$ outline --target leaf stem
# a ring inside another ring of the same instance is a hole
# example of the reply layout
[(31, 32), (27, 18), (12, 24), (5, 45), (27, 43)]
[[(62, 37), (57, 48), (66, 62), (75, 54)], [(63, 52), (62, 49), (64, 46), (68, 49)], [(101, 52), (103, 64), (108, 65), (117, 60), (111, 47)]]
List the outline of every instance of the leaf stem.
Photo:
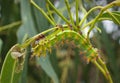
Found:
[(0, 26), (0, 32), (8, 29), (15, 28), (15, 26), (18, 26), (23, 23), (20, 21), (17, 22), (15, 22), (4, 26)]
[(87, 39), (89, 39), (89, 35), (91, 31), (94, 27), (96, 23), (99, 18), (103, 13), (104, 11), (114, 6), (115, 4), (116, 6), (117, 1), (115, 1), (109, 4), (104, 7), (101, 7), (101, 11), (100, 12), (96, 17), (94, 20), (94, 21), (91, 26), (89, 30), (87, 35)]
[(109, 14), (115, 21), (116, 22), (119, 24), (120, 24), (119, 20), (113, 15), (112, 14), (108, 9), (107, 11)]
[(32, 0), (30, 0), (31, 3), (43, 14), (46, 18), (46, 20), (47, 18), (49, 22), (54, 26), (56, 25), (49, 17), (42, 8), (41, 8)]
[(46, 7), (48, 11), (48, 13), (52, 21), (56, 24), (54, 19), (52, 15), (50, 10), (49, 5), (50, 4), (46, 3)]
[(104, 69), (106, 73), (107, 79), (109, 82), (109, 83), (113, 83), (112, 79), (108, 70), (105, 64), (105, 61), (104, 63), (100, 57), (99, 56), (98, 61), (101, 65), (103, 69), (104, 67)]
[(49, 0), (47, 0), (48, 4), (52, 7), (57, 14), (68, 24), (72, 24), (72, 25), (76, 31), (77, 30), (78, 30), (76, 26), (65, 18), (54, 6)]
[(82, 26), (83, 23), (88, 16), (93, 10), (99, 9), (103, 8), (101, 6), (97, 6), (89, 10), (82, 20), (80, 21), (79, 26)]
[(93, 20), (89, 22), (80, 29), (82, 30), (86, 28), (86, 27), (92, 24), (94, 20)]
[(70, 6), (68, 0), (64, 0), (67, 8), (70, 19), (73, 24), (74, 24), (74, 19), (73, 21), (72, 15), (70, 10)]
[(103, 12), (103, 8), (93, 21), (89, 30), (88, 31), (87, 35), (87, 39), (89, 39), (89, 35), (92, 29), (94, 28), (95, 24), (104, 11)]
[(79, 5), (79, 0), (76, 0), (76, 26), (80, 25), (79, 24), (79, 16), (78, 18), (79, 8), (78, 10), (79, 6), (78, 3)]
[(96, 60), (92, 60), (92, 62), (103, 74), (107, 79), (107, 77), (105, 71), (98, 63)]

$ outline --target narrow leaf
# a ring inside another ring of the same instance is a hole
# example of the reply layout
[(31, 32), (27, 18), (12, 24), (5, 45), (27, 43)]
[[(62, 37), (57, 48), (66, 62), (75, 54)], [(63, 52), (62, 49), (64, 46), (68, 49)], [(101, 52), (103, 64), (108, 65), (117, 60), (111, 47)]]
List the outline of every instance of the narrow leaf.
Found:
[(20, 39), (18, 39), (20, 43), (21, 41), (26, 33), (27, 34), (30, 36), (30, 37), (36, 34), (37, 32), (35, 28), (34, 22), (33, 19), (31, 12), (31, 8), (30, 1), (28, 0), (21, 0), (21, 5), (20, 3), (21, 7), (21, 12), (22, 22), (22, 26), (19, 28), (18, 33), (18, 37)]
[(20, 68), (21, 64), (22, 63), (17, 63), (19, 62), (18, 59), (19, 56), (17, 55), (16, 57), (16, 54), (13, 58), (12, 55), (13, 57), (12, 52), (12, 51), (15, 47), (15, 50), (18, 44), (17, 44), (11, 48), (8, 52), (4, 61), (1, 72), (0, 79), (0, 83), (16, 83), (20, 80), (19, 79), (21, 71), (21, 66)]
[(43, 57), (37, 58), (38, 63), (38, 65), (39, 63), (42, 68), (46, 73), (52, 80), (54, 83), (59, 83), (58, 77), (57, 76), (50, 62), (49, 57), (50, 56), (45, 56), (47, 57)]

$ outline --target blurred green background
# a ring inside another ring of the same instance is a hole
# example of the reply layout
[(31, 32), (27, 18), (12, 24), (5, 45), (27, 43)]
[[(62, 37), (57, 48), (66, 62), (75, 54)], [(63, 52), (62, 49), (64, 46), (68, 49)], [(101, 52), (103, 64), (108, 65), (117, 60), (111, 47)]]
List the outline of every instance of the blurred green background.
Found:
[[(37, 60), (33, 58), (31, 60), (30, 53), (31, 53), (28, 48), (28, 52), (26, 56), (27, 56), (25, 60), (24, 68), (21, 75), (18, 83), (53, 83), (51, 82), (62, 83), (106, 83), (106, 81), (101, 73), (93, 64), (86, 64), (81, 58), (78, 54), (78, 50), (73, 47), (75, 46), (71, 46), (71, 42), (67, 45), (62, 47), (57, 48), (53, 48), (52, 53), (47, 55), (46, 57), (42, 57), (37, 59)], [(22, 43), (25, 38), (27, 37), (29, 38), (47, 29), (52, 27), (52, 26), (40, 12), (32, 5), (31, 5), (29, 0), (0, 0), (0, 70), (1, 70), (3, 62), (8, 51), (14, 44), (18, 43)], [(101, 52), (103, 52), (104, 56), (102, 56), (105, 61), (113, 79), (114, 83), (119, 83), (120, 75), (120, 26), (113, 23), (113, 22), (109, 21), (105, 21), (103, 22), (98, 22), (98, 26), (102, 31), (102, 33), (99, 33), (93, 30), (93, 34), (91, 37), (91, 41), (94, 47), (99, 48)], [(91, 8), (97, 5), (101, 5), (103, 6), (113, 1), (114, 0), (81, 0), (81, 3), (79, 3), (80, 13), (80, 20), (82, 16), (81, 12), (87, 11)], [(67, 12), (65, 7), (64, 0), (51, 0), (63, 15), (67, 18), (68, 18)], [(45, 0), (35, 0), (36, 3), (47, 12), (46, 8), (46, 4)], [(64, 22), (55, 14), (53, 14), (56, 22), (59, 24), (63, 24)], [(98, 11), (95, 11), (89, 16), (88, 21), (92, 19), (97, 15)], [(72, 12), (74, 12), (75, 1), (73, 0), (69, 0), (72, 8)], [(116, 11), (120, 11), (120, 7), (114, 7), (110, 10)], [(86, 8), (85, 9), (84, 11), (81, 7), (82, 7)]]

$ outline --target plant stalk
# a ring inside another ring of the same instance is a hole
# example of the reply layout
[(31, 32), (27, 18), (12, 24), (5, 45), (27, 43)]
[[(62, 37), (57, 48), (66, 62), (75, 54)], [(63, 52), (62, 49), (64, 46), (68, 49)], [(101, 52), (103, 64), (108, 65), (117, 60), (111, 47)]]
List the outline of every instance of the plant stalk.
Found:
[(107, 81), (108, 79), (109, 83), (113, 83), (111, 76), (105, 64), (105, 61), (104, 63), (100, 57), (99, 56), (98, 61), (102, 67), (102, 69), (103, 67), (107, 75), (106, 74), (107, 77)]
[(78, 15), (79, 11), (79, 7), (78, 3), (79, 5), (79, 0), (76, 0), (76, 26), (80, 25), (79, 24), (79, 16)]
[(73, 20), (71, 12), (70, 7), (68, 0), (64, 0), (67, 8), (70, 19), (73, 24), (74, 24), (74, 20)]
[(32, 0), (31, 1), (31, 3), (43, 14), (46, 18), (46, 20), (47, 18), (49, 22), (54, 26), (57, 25), (53, 22), (55, 21), (52, 21), (42, 8), (41, 8)]
[(97, 9), (101, 9), (103, 7), (99, 6), (97, 6), (89, 10), (82, 20), (80, 21), (79, 26), (83, 26), (82, 25), (85, 20), (86, 18), (87, 20), (88, 15), (93, 11)]
[(78, 28), (72, 23), (65, 18), (54, 6), (49, 0), (47, 0), (48, 4), (52, 7), (57, 14), (68, 24), (72, 24), (73, 28), (76, 30), (78, 30)]

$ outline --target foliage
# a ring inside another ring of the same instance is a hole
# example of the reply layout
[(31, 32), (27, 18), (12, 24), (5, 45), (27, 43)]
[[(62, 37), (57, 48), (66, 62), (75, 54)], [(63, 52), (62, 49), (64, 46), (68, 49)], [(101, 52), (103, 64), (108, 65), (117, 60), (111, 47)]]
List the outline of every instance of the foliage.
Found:
[[(118, 58), (112, 55), (116, 54), (112, 49), (111, 42), (109, 42), (108, 36), (103, 28), (101, 28), (103, 25), (101, 21), (108, 20), (113, 21), (115, 24), (120, 25), (120, 11), (110, 11), (109, 9), (116, 6), (120, 6), (120, 1), (114, 1), (110, 3), (105, 6), (96, 6), (92, 8), (87, 12), (84, 4), (90, 1), (83, 2), (80, 0), (60, 0), (59, 3), (58, 9), (52, 4), (56, 1), (44, 0), (45, 1), (37, 0), (21, 0), (20, 2), (16, 0), (16, 3), (12, 0), (10, 5), (8, 0), (4, 1), (1, 1), (1, 25), (6, 25), (0, 27), (0, 37), (1, 35), (0, 45), (1, 57), (0, 55), (1, 62), (1, 66), (0, 83), (27, 83), (25, 82), (33, 83), (48, 83), (52, 82), (57, 83), (67, 83), (65, 82), (74, 83), (84, 81), (90, 83), (92, 78), (87, 79), (87, 75), (92, 75), (89, 73), (94, 71), (89, 69), (96, 69), (94, 80), (96, 80), (96, 83), (100, 82), (104, 82), (113, 83), (113, 82), (118, 83), (119, 77), (118, 73), (119, 68), (116, 61), (114, 61)], [(90, 42), (95, 36), (99, 36), (99, 40), (101, 39), (106, 45), (102, 47), (102, 43), (96, 40), (95, 43)], [(90, 33), (95, 30), (101, 32), (101, 37), (96, 31), (90, 40)], [(109, 63), (108, 61), (107, 68), (104, 59), (107, 56)], [(81, 64), (81, 60), (89, 65), (87, 67), (83, 64)], [(83, 18), (79, 17), (80, 12), (81, 13), (85, 14)], [(99, 49), (101, 48), (107, 52), (103, 54)], [(104, 80), (104, 78), (100, 78), (101, 74), (102, 73), (107, 80)], [(84, 34), (84, 30), (88, 28), (87, 35)], [(79, 72), (82, 77), (82, 79), (79, 78)], [(98, 68), (101, 73), (99, 76)], [(7, 4), (9, 4), (9, 8), (6, 7)], [(73, 6), (76, 9), (71, 10)], [(74, 13), (76, 18), (74, 20)], [(18, 42), (20, 44), (14, 44)], [(54, 28), (49, 28), (49, 26), (52, 27)], [(98, 79), (102, 79), (101, 81)], [(95, 66), (91, 65), (94, 64)], [(109, 71), (107, 71), (110, 70), (110, 74)], [(19, 7), (20, 4), (20, 9)]]

